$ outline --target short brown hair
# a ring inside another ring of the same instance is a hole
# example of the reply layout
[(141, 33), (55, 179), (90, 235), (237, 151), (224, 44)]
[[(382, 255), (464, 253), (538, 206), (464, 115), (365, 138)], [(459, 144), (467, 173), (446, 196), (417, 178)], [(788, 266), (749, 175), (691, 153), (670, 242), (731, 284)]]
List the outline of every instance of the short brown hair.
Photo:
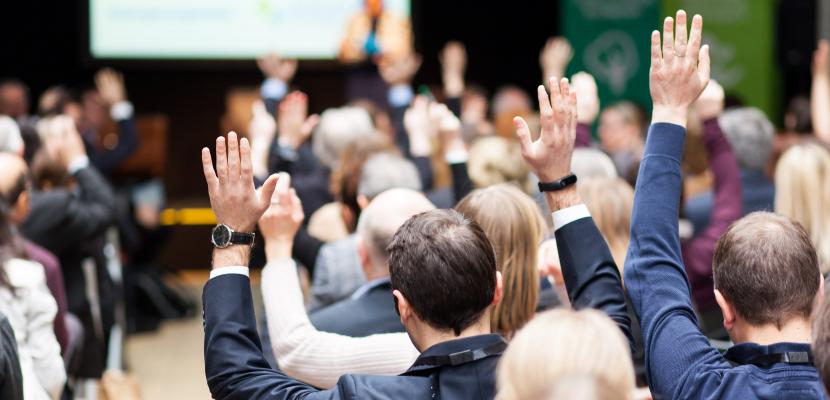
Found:
[(813, 325), (812, 334), (812, 349), (814, 356), (814, 364), (818, 370), (826, 390), (830, 391), (830, 292), (824, 294), (824, 299), (816, 314)]
[(718, 242), (714, 251), (713, 266), (715, 288), (733, 304), (738, 314), (753, 325), (775, 324), (779, 328), (790, 319), (797, 317), (809, 318), (820, 283), (821, 276), (816, 252), (808, 234), (800, 224), (783, 216), (766, 212), (755, 212), (734, 223)]
[(436, 329), (451, 330), (457, 335), (478, 320), (493, 301), (496, 287), (497, 275), (495, 253), (486, 235), (476, 223), (454, 210), (432, 210), (413, 216), (398, 229), (388, 246), (390, 274), (392, 287), (402, 293), (420, 319)]

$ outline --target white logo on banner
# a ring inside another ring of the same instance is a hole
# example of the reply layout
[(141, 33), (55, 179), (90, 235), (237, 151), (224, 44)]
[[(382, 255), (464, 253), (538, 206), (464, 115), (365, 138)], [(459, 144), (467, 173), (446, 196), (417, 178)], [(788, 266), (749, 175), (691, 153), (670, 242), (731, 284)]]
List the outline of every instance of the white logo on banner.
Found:
[(587, 46), (584, 53), (583, 61), (588, 71), (592, 73), (598, 80), (607, 84), (613, 93), (617, 96), (621, 96), (626, 90), (630, 78), (635, 75), (639, 67), (639, 57), (635, 42), (628, 33), (618, 30), (610, 30), (605, 32)]

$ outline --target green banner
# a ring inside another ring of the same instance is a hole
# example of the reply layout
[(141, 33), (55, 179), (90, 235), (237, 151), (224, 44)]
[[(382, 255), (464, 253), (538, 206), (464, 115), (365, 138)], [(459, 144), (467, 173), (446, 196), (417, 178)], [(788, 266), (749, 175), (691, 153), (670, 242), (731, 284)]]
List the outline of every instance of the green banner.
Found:
[[(774, 119), (780, 108), (780, 75), (775, 58), (775, 2), (770, 0), (664, 0), (663, 17), (674, 14), (679, 9), (684, 9), (689, 16), (689, 22), (693, 14), (701, 14), (704, 19), (704, 43), (709, 44), (712, 63), (712, 77), (723, 85), (728, 95), (737, 95), (748, 105), (758, 107)], [(814, 18), (810, 15), (804, 18)]]
[(620, 100), (631, 100), (650, 110), (651, 106), (648, 78), (650, 59), (650, 32), (659, 25), (661, 5), (661, 0), (563, 0), (563, 32), (574, 48), (574, 57), (568, 68), (568, 75), (584, 70), (592, 74), (597, 80), (600, 98), (603, 105), (608, 105)]

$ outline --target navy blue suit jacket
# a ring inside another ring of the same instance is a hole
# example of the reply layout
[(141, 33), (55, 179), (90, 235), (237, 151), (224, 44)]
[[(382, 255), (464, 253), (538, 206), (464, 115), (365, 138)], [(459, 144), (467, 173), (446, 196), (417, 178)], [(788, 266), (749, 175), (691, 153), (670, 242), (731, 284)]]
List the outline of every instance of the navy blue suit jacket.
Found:
[(446, 356), (505, 344), (499, 335), (489, 334), (454, 340), (435, 345), (423, 352), (414, 365), (400, 376), (343, 375), (333, 389), (322, 391), (287, 376), (271, 368), (263, 356), (257, 331), (249, 279), (245, 275), (227, 274), (209, 280), (203, 291), (205, 334), (205, 365), (207, 380), (212, 396), (217, 400), (234, 399), (440, 399), (489, 399), (495, 396), (495, 369), (500, 357), (500, 352), (478, 360), (452, 365), (436, 365), (430, 362), (434, 357)]
[(356, 298), (346, 299), (316, 311), (309, 316), (312, 323), (318, 330), (355, 337), (361, 337), (381, 333), (406, 332), (396, 312), (390, 282), (386, 281), (370, 287), (367, 292)]

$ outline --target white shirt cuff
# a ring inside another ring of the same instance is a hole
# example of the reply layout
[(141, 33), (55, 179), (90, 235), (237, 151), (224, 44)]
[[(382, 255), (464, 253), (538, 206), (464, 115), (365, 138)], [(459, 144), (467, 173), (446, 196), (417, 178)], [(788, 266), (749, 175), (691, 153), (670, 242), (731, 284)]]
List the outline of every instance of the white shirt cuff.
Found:
[(112, 106), (110, 110), (111, 116), (114, 121), (119, 121), (132, 118), (134, 112), (134, 108), (132, 104), (128, 101), (124, 100), (117, 103)]
[(278, 100), (283, 98), (287, 93), (288, 87), (287, 83), (281, 80), (273, 78), (267, 78), (263, 83), (261, 87), (261, 95), (263, 98), (274, 99)]
[(249, 268), (244, 266), (227, 266), (229, 267), (224, 267), (213, 269), (210, 273), (210, 279), (220, 276), (228, 274), (238, 274), (242, 275), (249, 276)]
[(464, 150), (455, 150), (445, 153), (445, 161), (449, 164), (459, 164), (468, 162), (469, 155), (468, 151)]
[(399, 107), (408, 106), (412, 101), (414, 97), (414, 92), (411, 86), (406, 84), (399, 84), (389, 88), (388, 94), (388, 98), (389, 104), (393, 107)]
[(590, 218), (591, 216), (586, 204), (579, 204), (552, 213), (555, 231), (570, 223), (583, 218)]
[(76, 158), (70, 162), (67, 168), (67, 172), (71, 175), (75, 175), (79, 171), (84, 168), (88, 167), (90, 163), (88, 156), (81, 156)]

